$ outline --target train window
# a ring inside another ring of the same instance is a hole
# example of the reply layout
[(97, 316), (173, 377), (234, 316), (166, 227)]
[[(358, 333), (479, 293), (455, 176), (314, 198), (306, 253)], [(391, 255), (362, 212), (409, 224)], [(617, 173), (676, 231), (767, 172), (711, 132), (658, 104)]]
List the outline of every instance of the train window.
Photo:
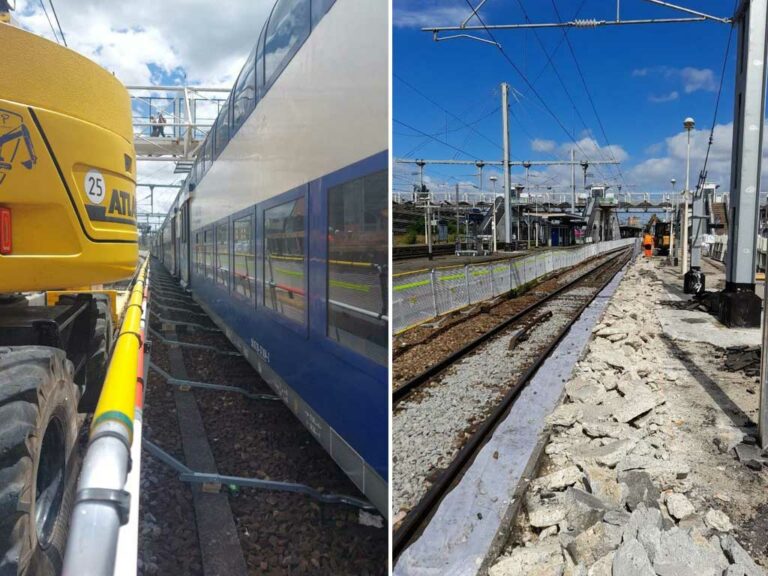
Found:
[(233, 117), (232, 132), (233, 134), (242, 124), (255, 106), (256, 97), (255, 94), (255, 77), (256, 73), (255, 62), (255, 49), (251, 53), (237, 81), (233, 99)]
[(204, 258), (205, 278), (213, 280), (214, 278), (214, 267), (213, 263), (214, 251), (214, 231), (212, 227), (204, 231), (205, 242), (204, 243)]
[(308, 36), (310, 31), (310, 0), (278, 0), (267, 25), (264, 53), (265, 69), (265, 82), (268, 87), (276, 78)]
[(195, 236), (194, 259), (194, 269), (196, 275), (202, 275), (203, 271), (203, 248), (201, 240), (201, 236), (199, 232), (195, 232)]
[(256, 76), (257, 98), (261, 98), (263, 95), (264, 79), (264, 39), (268, 23), (268, 21), (262, 28), (256, 48)]
[(387, 171), (381, 171), (328, 189), (328, 336), (345, 346), (369, 357), (380, 364), (387, 363), (387, 273), (388, 251)]
[(204, 171), (203, 175), (210, 169), (214, 160), (213, 149), (213, 143), (216, 131), (216, 122), (211, 126), (211, 127), (208, 135), (205, 142), (204, 155), (205, 162)]
[(313, 29), (331, 7), (335, 2), (335, 0), (312, 0), (312, 27)]
[(215, 157), (218, 157), (224, 149), (229, 140), (230, 120), (229, 122), (230, 99), (228, 98), (223, 103), (220, 109), (216, 123), (215, 142)]
[(255, 276), (255, 257), (254, 248), (253, 217), (249, 216), (237, 219), (233, 223), (234, 284), (232, 288), (234, 292), (252, 300), (254, 292)]
[(303, 197), (274, 207), (264, 211), (264, 263), (263, 278), (265, 306), (303, 324), (305, 320), (305, 225), (305, 202)]
[(228, 288), (229, 286), (229, 247), (228, 222), (217, 224), (216, 229), (216, 282)]

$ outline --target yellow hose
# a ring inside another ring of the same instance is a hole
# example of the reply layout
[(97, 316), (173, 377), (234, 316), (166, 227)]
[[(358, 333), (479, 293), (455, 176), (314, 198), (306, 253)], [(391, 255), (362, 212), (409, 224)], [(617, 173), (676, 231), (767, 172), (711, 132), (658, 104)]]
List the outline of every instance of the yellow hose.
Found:
[(147, 268), (146, 260), (132, 289), (119, 334), (117, 338), (94, 416), (91, 431), (103, 422), (111, 420), (120, 422), (126, 426), (132, 440), (139, 356), (143, 342), (141, 326)]

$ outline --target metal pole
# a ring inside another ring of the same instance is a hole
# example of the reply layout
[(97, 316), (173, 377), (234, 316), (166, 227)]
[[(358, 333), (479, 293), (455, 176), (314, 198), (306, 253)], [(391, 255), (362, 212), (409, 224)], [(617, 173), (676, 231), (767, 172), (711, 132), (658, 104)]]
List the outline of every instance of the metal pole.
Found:
[(492, 175), (490, 179), (492, 184), (493, 189), (492, 200), (492, 251), (494, 254), (497, 250), (496, 225), (496, 185), (497, 177)]
[(510, 190), (511, 184), (510, 180), (511, 176), (510, 171), (510, 149), (509, 126), (509, 84), (501, 83), (502, 107), (502, 116), (503, 156), (504, 187), (505, 209), (504, 213), (505, 225), (505, 243), (511, 243), (511, 195)]
[(685, 188), (683, 192), (683, 203), (682, 226), (681, 236), (682, 240), (681, 245), (681, 274), (685, 274), (688, 269), (688, 216), (688, 199), (690, 187), (690, 148), (691, 130), (693, 126), (688, 127), (686, 119), (687, 141), (686, 170), (686, 181)]
[(670, 263), (674, 262), (675, 238), (676, 219), (677, 213), (676, 208), (677, 200), (675, 188), (676, 180), (674, 178), (670, 180), (672, 187), (672, 195), (670, 198), (671, 210), (670, 225), (670, 240), (668, 256), (668, 260)]
[(460, 237), (460, 220), (459, 197), (459, 185), (458, 182), (455, 186), (456, 213), (456, 239), (455, 237), (457, 247), (457, 251), (461, 249), (459, 235)]
[(576, 169), (575, 154), (575, 150), (573, 147), (571, 150), (571, 176), (572, 198), (571, 207), (572, 213), (576, 213)]
[(766, 87), (766, 59), (768, 55), (768, 46), (766, 42), (767, 0), (742, 0), (736, 18), (738, 25), (738, 59), (736, 69), (736, 83), (730, 190), (732, 201), (726, 264), (726, 284), (719, 307), (719, 318), (727, 327), (756, 327), (760, 324), (761, 302), (758, 296), (754, 293), (756, 240), (758, 233), (759, 198)]

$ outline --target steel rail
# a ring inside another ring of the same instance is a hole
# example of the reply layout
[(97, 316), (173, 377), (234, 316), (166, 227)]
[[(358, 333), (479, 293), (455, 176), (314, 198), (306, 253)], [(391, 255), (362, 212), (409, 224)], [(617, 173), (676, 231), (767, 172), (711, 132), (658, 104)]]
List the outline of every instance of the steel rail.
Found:
[[(572, 320), (562, 328), (548, 346), (538, 355), (536, 359), (517, 379), (490, 415), (472, 435), (446, 469), (436, 480), (414, 508), (409, 511), (397, 530), (393, 535), (392, 547), (394, 560), (401, 554), (430, 518), (444, 496), (459, 478), (474, 456), (485, 443), (498, 424), (508, 412), (519, 394), (568, 332), (574, 323), (627, 262), (620, 267), (599, 285), (595, 291), (575, 313)], [(601, 266), (603, 273), (608, 265), (624, 257), (628, 263), (631, 258), (632, 248), (623, 248), (623, 253), (612, 258)]]
[[(605, 262), (581, 275), (572, 281), (567, 283), (498, 324), (449, 355), (407, 381), (392, 392), (393, 404), (397, 404), (435, 376), (439, 374), (482, 344), (563, 292), (571, 288), (597, 270), (608, 265), (622, 254), (618, 254)], [(618, 251), (625, 251), (627, 247), (621, 247), (608, 254)]]

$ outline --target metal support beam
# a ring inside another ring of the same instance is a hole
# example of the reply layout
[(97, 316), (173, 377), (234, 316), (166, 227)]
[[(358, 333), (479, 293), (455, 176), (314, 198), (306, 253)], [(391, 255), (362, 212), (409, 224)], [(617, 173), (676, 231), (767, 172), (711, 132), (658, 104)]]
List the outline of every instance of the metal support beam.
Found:
[(150, 363), (150, 369), (154, 371), (166, 380), (168, 384), (176, 386), (180, 388), (196, 388), (227, 392), (237, 393), (255, 400), (280, 401), (278, 396), (270, 394), (266, 394), (252, 393), (239, 387), (215, 384), (211, 383), (175, 378), (154, 363)]
[(726, 285), (721, 297), (718, 315), (722, 323), (730, 327), (756, 327), (760, 325), (761, 300), (754, 292), (755, 282), (756, 244), (758, 229), (760, 179), (766, 89), (766, 59), (768, 55), (768, 46), (766, 42), (767, 0), (742, 0), (736, 19), (738, 30), (738, 57), (736, 69), (736, 93), (734, 99), (734, 120), (730, 187), (731, 201), (726, 262)]
[(504, 240), (507, 247), (511, 242), (511, 184), (510, 161), (509, 119), (509, 84), (501, 83), (502, 105), (502, 117), (503, 157), (502, 161), (503, 169), (503, 177), (505, 208), (504, 213), (505, 235)]
[(179, 479), (187, 483), (231, 485), (275, 491), (298, 493), (303, 494), (315, 500), (329, 504), (344, 504), (367, 511), (376, 512), (376, 508), (369, 502), (351, 496), (327, 493), (322, 492), (303, 484), (258, 479), (196, 472), (144, 437), (142, 441), (142, 446), (149, 454), (179, 473)]
[(211, 346), (180, 341), (166, 338), (159, 331), (150, 328), (149, 333), (156, 339), (166, 345), (170, 345), (182, 347), (198, 349), (211, 351), (221, 355), (237, 356), (238, 357), (243, 355), (239, 351), (231, 350), (233, 351), (225, 350), (212, 346)]

